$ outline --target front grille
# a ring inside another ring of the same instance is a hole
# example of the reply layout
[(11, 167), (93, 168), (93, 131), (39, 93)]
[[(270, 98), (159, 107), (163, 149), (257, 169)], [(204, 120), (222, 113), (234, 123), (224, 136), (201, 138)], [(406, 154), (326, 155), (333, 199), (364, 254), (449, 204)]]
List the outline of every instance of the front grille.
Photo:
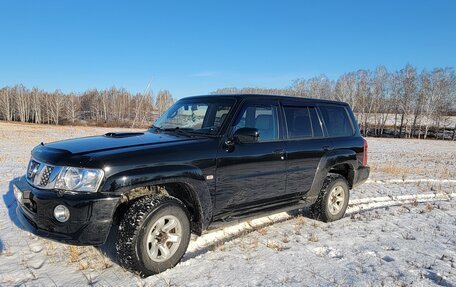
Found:
[(27, 178), (31, 180), (33, 180), (36, 175), (37, 172), (39, 168), (40, 164), (36, 161), (32, 159), (29, 164), (27, 174)]
[(54, 168), (50, 166), (46, 166), (42, 169), (41, 173), (41, 177), (39, 185), (42, 186), (46, 186), (49, 182), (50, 176), (53, 169)]
[(34, 159), (31, 159), (28, 166), (27, 173), (27, 181), (34, 186), (45, 189), (49, 189), (53, 188), (53, 183), (56, 179), (57, 175), (59, 171), (57, 167), (47, 164), (38, 161)]

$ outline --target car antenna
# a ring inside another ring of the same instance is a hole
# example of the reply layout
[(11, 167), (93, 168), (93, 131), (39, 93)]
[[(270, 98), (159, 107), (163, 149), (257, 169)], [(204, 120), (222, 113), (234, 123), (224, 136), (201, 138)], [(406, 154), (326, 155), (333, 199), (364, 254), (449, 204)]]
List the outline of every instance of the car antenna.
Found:
[(138, 105), (137, 106), (135, 113), (135, 115), (131, 128), (134, 128), (135, 123), (137, 119), (143, 100), (148, 92), (149, 92), (151, 84), (152, 84), (152, 79), (151, 79), (148, 84), (142, 96)]

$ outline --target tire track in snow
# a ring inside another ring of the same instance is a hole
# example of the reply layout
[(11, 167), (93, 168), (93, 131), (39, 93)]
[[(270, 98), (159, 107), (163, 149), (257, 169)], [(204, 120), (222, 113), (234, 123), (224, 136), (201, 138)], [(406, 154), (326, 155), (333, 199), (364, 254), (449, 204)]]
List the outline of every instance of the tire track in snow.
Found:
[(363, 198), (350, 200), (349, 205), (347, 210), (347, 214), (351, 214), (359, 211), (372, 209), (399, 205), (406, 204), (419, 203), (441, 201), (448, 201), (456, 197), (456, 193), (426, 193), (424, 194), (409, 195), (389, 196), (379, 197)]
[[(188, 250), (183, 260), (184, 262), (190, 259), (205, 253), (213, 247), (232, 240), (244, 234), (249, 233), (262, 228), (294, 218), (298, 214), (302, 213), (298, 211), (288, 213), (283, 212), (255, 219), (212, 231), (204, 234), (195, 240), (191, 240)], [(456, 197), (456, 193), (425, 193), (425, 194), (375, 197), (363, 198), (350, 200), (346, 214), (349, 215), (361, 211), (392, 206), (397, 206), (405, 204), (445, 201), (449, 201)]]
[(385, 184), (404, 183), (419, 183), (423, 182), (438, 183), (456, 183), (456, 180), (450, 179), (395, 179), (379, 180), (375, 180), (369, 179), (364, 183), (369, 184), (375, 183), (378, 184)]

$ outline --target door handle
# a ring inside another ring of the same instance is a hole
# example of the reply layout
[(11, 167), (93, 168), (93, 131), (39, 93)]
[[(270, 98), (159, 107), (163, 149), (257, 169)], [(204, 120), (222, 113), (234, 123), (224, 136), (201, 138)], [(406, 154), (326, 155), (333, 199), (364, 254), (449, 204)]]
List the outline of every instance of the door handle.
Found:
[(283, 149), (278, 149), (273, 151), (273, 155), (277, 155), (280, 156), (281, 160), (284, 160), (285, 158), (286, 151)]
[(333, 147), (331, 146), (323, 146), (323, 150), (325, 151), (329, 151), (333, 150)]

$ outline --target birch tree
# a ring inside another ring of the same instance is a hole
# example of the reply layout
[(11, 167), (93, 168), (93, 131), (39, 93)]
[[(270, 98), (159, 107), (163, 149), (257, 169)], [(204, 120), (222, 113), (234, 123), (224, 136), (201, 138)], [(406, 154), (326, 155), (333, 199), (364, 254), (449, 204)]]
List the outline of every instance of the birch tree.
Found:
[(168, 90), (160, 90), (157, 95), (155, 104), (158, 114), (161, 115), (174, 103), (174, 101), (171, 94)]

